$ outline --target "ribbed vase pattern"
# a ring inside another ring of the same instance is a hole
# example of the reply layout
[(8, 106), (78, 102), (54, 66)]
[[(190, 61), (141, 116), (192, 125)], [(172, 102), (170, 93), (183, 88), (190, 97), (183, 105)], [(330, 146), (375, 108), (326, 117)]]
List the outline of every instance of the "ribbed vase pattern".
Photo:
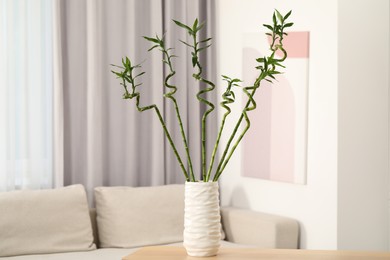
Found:
[(216, 255), (220, 246), (221, 234), (221, 230), (218, 183), (216, 182), (186, 182), (185, 187), (185, 205), (184, 228), (184, 242), (183, 244), (189, 256), (205, 257)]

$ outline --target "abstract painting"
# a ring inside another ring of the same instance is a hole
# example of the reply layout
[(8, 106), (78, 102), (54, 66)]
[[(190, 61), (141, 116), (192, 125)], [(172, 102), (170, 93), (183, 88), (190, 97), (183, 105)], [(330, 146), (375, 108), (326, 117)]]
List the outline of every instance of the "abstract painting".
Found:
[[(308, 91), (309, 71), (309, 32), (289, 32), (284, 41), (284, 46), (288, 53), (288, 57), (284, 63), (286, 67), (283, 74), (279, 75), (273, 84), (263, 81), (255, 97), (257, 104), (257, 109), (248, 113), (251, 120), (251, 127), (243, 140), (242, 153), (242, 176), (262, 179), (300, 184), (306, 184), (307, 146)], [(243, 38), (243, 79), (246, 85), (252, 84), (259, 72), (253, 68), (257, 66), (255, 59), (269, 54), (269, 39), (263, 35), (247, 33)], [(262, 54), (259, 50), (265, 51)]]

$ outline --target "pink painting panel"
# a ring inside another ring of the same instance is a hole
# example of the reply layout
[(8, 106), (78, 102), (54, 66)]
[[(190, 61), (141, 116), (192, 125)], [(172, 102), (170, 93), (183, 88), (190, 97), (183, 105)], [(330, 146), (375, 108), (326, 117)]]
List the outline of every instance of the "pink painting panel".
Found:
[(293, 92), (289, 83), (283, 76), (279, 76), (277, 86), (271, 86), (273, 93), (272, 106), (271, 140), (272, 147), (271, 148), (271, 180), (287, 182), (294, 182), (294, 177), (295, 145), (295, 109)]
[[(286, 51), (287, 51), (289, 59), (290, 58), (309, 58), (309, 32), (305, 31), (301, 31), (303, 32), (288, 32), (288, 35), (284, 38), (283, 42), (283, 46)], [(280, 51), (279, 50), (276, 54), (280, 57), (284, 54)], [(268, 41), (270, 45), (272, 41), (272, 38), (268, 36)]]

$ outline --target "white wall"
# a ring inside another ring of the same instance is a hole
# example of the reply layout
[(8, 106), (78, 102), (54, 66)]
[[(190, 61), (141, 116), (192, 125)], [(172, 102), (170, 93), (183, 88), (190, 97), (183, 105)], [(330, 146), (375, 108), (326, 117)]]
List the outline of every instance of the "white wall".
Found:
[[(337, 62), (339, 57), (348, 58), (340, 55), (340, 46), (344, 52), (348, 46), (342, 37), (341, 45), (338, 41), (338, 25), (340, 21), (346, 23), (348, 19), (347, 13), (353, 12), (354, 8), (346, 8), (348, 4), (353, 7), (357, 1), (340, 4), (338, 0), (322, 1), (302, 0), (298, 1), (230, 0), (218, 0), (217, 4), (219, 73), (235, 77), (242, 77), (242, 47), (241, 38), (244, 33), (265, 33), (262, 24), (270, 22), (274, 7), (283, 13), (293, 9), (291, 20), (295, 23), (294, 30), (301, 31), (310, 31), (309, 92), (308, 115), (308, 138), (307, 185), (296, 185), (242, 177), (240, 151), (238, 150), (221, 177), (221, 205), (229, 205), (282, 215), (297, 219), (301, 225), (301, 248), (322, 249), (351, 248), (354, 236), (364, 236), (363, 232), (371, 230), (363, 218), (368, 217), (381, 222), (368, 233), (370, 237), (381, 228), (388, 231), (382, 220), (389, 215), (378, 217), (378, 211), (372, 214), (363, 214), (351, 225), (347, 225), (349, 219), (353, 218), (362, 204), (361, 212), (368, 210), (381, 208), (383, 203), (382, 192), (383, 185), (375, 186), (380, 182), (387, 184), (383, 179), (388, 173), (388, 166), (382, 165), (388, 154), (383, 150), (388, 147), (387, 128), (383, 128), (386, 123), (388, 99), (387, 90), (388, 82), (382, 75), (377, 83), (387, 82), (386, 86), (382, 85), (374, 90), (375, 94), (370, 91), (354, 92), (346, 77), (338, 79), (338, 75), (342, 72), (338, 66), (348, 70), (348, 62)], [(348, 157), (348, 152), (356, 147), (353, 140), (358, 137), (362, 137), (359, 148), (369, 147), (367, 151)], [(367, 126), (351, 135), (346, 146), (338, 148), (339, 138), (348, 136), (353, 128)], [(383, 241), (387, 241), (382, 232), (378, 240), (368, 244), (365, 248), (372, 249), (382, 248)], [(363, 119), (369, 119), (369, 127), (353, 116), (350, 126), (348, 122), (348, 113), (355, 115), (364, 114)], [(376, 104), (370, 112), (371, 107), (366, 105), (368, 110), (357, 106), (367, 95), (370, 103)], [(339, 100), (339, 93), (344, 95), (349, 93), (352, 100), (357, 95), (358, 100), (352, 105), (348, 105), (348, 95)], [(352, 196), (359, 191), (359, 202), (348, 208)], [(369, 170), (380, 172), (371, 184)], [(381, 68), (377, 71), (387, 76), (388, 67), (383, 67), (385, 63), (380, 63)], [(358, 169), (363, 177), (356, 179), (351, 170)], [(357, 179), (359, 182), (351, 194), (349, 191)], [(366, 226), (358, 235), (358, 223)], [(360, 75), (364, 72), (347, 70), (354, 75)], [(360, 167), (354, 167), (355, 160), (360, 160)], [(360, 185), (370, 183), (368, 191)], [(340, 93), (338, 84), (346, 87)], [(359, 240), (359, 246), (370, 238)], [(367, 138), (376, 135), (373, 143)], [(343, 173), (339, 180), (338, 169)], [(372, 194), (364, 197), (364, 191)], [(389, 46), (388, 40), (381, 44)], [(381, 192), (375, 192), (375, 188), (380, 188)], [(382, 97), (377, 104), (376, 97)], [(339, 116), (344, 119), (340, 125)], [(346, 160), (339, 165), (339, 159)], [(381, 0), (381, 4), (385, 5), (386, 0)], [(357, 228), (356, 232), (351, 232), (352, 228)], [(376, 144), (381, 148), (375, 151)], [(380, 118), (374, 119), (378, 112)], [(372, 204), (376, 206), (363, 208)], [(366, 27), (364, 32), (370, 32)], [(342, 110), (338, 111), (341, 103)], [(371, 66), (369, 70), (376, 70)], [(371, 131), (378, 128), (382, 130)], [(376, 201), (380, 197), (380, 202)]]
[(339, 158), (338, 165), (338, 248), (346, 249), (386, 250), (388, 246), (388, 198), (389, 186), (388, 182), (389, 166), (388, 140), (389, 132), (388, 123), (389, 53), (389, 0), (368, 1), (343, 0), (338, 3), (339, 17), (338, 44), (339, 56), (338, 62), (339, 70), (339, 91), (338, 154)]

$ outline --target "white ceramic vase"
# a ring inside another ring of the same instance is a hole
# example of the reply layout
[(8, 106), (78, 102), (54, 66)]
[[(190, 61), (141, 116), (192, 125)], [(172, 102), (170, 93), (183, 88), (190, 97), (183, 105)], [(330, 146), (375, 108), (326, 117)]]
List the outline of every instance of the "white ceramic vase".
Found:
[(183, 244), (189, 256), (202, 257), (215, 256), (217, 253), (220, 246), (221, 234), (221, 219), (220, 215), (218, 183), (216, 182), (185, 182), (185, 203), (184, 226), (184, 240)]

